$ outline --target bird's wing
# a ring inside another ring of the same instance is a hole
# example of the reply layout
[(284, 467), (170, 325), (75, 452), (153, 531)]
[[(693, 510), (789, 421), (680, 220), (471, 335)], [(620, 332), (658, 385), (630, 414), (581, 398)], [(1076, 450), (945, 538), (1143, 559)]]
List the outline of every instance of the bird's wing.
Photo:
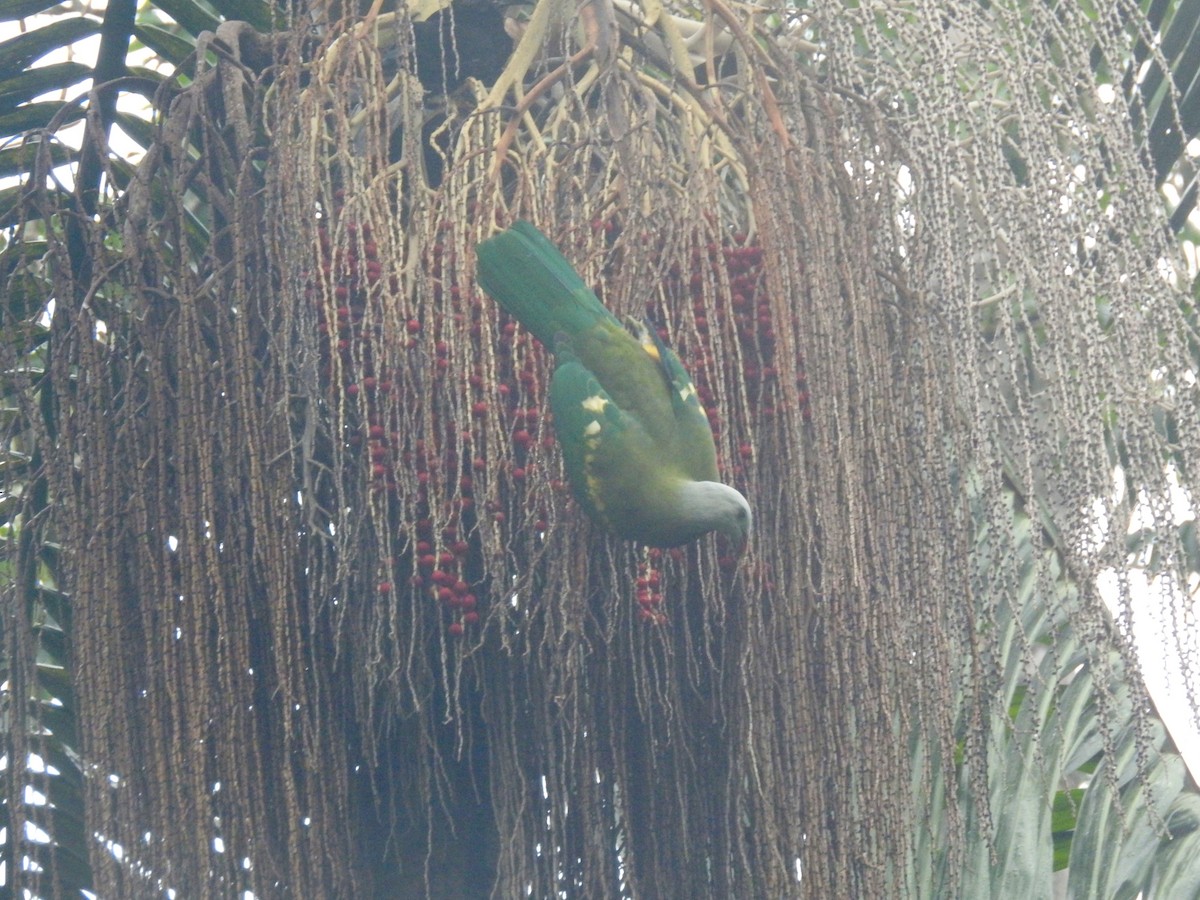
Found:
[[(717, 480), (715, 448), (710, 422), (700, 403), (697, 391), (689, 374), (675, 352), (662, 341), (656, 330), (643, 325), (640, 340), (647, 352), (655, 357), (667, 382), (676, 433), (674, 442), (683, 459), (683, 465), (689, 476), (695, 480)], [(647, 338), (653, 343), (653, 353), (647, 343)]]
[(610, 499), (625, 488), (636, 492), (634, 465), (640, 455), (648, 452), (653, 444), (638, 424), (622, 410), (589, 370), (582, 363), (560, 351), (561, 361), (554, 373), (550, 387), (550, 399), (556, 433), (563, 452), (565, 466), (576, 497), (591, 516), (611, 529), (620, 525), (613, 520)]
[(673, 466), (685, 477), (699, 481), (717, 480), (716, 454), (711, 427), (700, 403), (693, 383), (678, 356), (651, 330), (633, 320), (628, 329), (606, 324), (588, 330), (571, 343), (576, 354), (623, 411), (639, 422), (657, 445), (657, 453), (672, 460)]

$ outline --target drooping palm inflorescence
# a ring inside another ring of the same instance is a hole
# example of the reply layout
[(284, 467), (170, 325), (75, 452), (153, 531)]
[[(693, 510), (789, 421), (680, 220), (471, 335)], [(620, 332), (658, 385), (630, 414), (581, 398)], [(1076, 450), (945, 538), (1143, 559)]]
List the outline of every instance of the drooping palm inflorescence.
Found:
[[(190, 895), (601, 897), (955, 896), (990, 878), (1013, 893), (1029, 857), (1053, 853), (1051, 799), (1072, 799), (1064, 773), (1095, 769), (1092, 797), (1144, 785), (1149, 798), (1123, 795), (1134, 835), (1188, 830), (1182, 769), (1149, 709), (1127, 642), (1135, 605), (1126, 583), (1113, 616), (1097, 596), (1096, 577), (1128, 566), (1125, 536), (1139, 495), (1151, 509), (1156, 563), (1184, 584), (1189, 562), (1163, 498), (1196, 446), (1191, 311), (1116, 78), (1139, 46), (1134, 16), (1093, 23), (1081, 7), (905, 7), (883, 22), (840, 4), (774, 11), (710, 0), (700, 8), (545, 0), (528, 9), (469, 5), (282, 17), (273, 33), (227, 22), (201, 44), (186, 79), (159, 91), (160, 127), (136, 169), (111, 164), (112, 215), (83, 218), (48, 191), (32, 197), (56, 247), (41, 450), (70, 574), (72, 655), (82, 718), (88, 816), (103, 840), (91, 857), (97, 891), (127, 897), (173, 888)], [(648, 318), (686, 361), (714, 429), (723, 478), (749, 496), (758, 520), (747, 556), (736, 559), (715, 538), (665, 553), (618, 543), (595, 532), (569, 498), (547, 408), (548, 355), (475, 286), (474, 246), (521, 216), (549, 233), (616, 314)], [(1195, 877), (1183, 843), (1134, 874), (1142, 880)], [(1043, 801), (1028, 827), (991, 815), (1014, 792)], [(1079, 840), (1093, 855), (1124, 834), (1120, 827)], [(1100, 697), (1077, 728), (1079, 694)]]

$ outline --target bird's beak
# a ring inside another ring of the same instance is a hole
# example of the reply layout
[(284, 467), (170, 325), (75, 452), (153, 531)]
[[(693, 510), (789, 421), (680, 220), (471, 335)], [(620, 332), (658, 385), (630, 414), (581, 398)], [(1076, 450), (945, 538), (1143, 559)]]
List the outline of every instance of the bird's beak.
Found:
[(727, 552), (730, 557), (734, 560), (740, 560), (745, 554), (748, 548), (749, 540), (749, 533), (742, 533), (726, 532), (721, 535), (721, 546), (729, 548)]

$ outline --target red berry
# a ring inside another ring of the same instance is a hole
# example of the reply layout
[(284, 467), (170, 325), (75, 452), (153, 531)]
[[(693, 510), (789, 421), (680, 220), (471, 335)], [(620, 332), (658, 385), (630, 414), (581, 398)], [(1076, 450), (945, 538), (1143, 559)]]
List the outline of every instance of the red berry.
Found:
[(390, 593), (392, 586), (391, 582), (385, 581), (381, 581), (377, 586), (379, 593), (384, 594)]
[(421, 322), (416, 319), (410, 319), (407, 323), (407, 331), (411, 334), (416, 334), (420, 332), (422, 327)]
[(462, 623), (458, 622), (455, 622), (449, 625), (448, 630), (449, 634), (456, 637), (461, 636), (464, 632), (464, 627)]

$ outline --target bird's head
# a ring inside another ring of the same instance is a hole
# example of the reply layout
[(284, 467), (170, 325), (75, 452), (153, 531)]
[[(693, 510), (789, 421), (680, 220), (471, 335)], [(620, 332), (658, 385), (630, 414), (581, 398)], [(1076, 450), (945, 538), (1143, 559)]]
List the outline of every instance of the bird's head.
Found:
[(752, 515), (750, 507), (744, 496), (734, 488), (717, 482), (703, 481), (689, 483), (682, 506), (685, 513), (697, 527), (696, 532), (716, 531), (724, 535), (734, 546), (739, 556), (747, 546), (752, 524)]
[(725, 499), (720, 522), (717, 527), (718, 531), (726, 536), (735, 548), (739, 556), (744, 552), (748, 544), (752, 523), (752, 515), (750, 507), (744, 496), (735, 489), (723, 485), (728, 493), (723, 495)]

